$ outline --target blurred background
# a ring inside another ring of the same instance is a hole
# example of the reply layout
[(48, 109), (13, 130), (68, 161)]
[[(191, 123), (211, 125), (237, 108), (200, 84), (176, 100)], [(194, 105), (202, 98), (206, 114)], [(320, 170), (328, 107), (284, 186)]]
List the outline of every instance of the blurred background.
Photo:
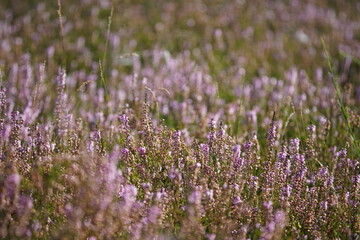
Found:
[[(256, 1), (236, 0), (184, 0), (174, 1), (122, 0), (36, 1), (2, 0), (0, 4), (0, 66), (4, 76), (15, 76), (14, 64), (31, 66), (33, 77), (39, 79), (39, 67), (46, 61), (47, 87), (54, 86), (59, 67), (65, 68), (68, 75), (67, 90), (72, 99), (72, 110), (79, 112), (94, 109), (104, 95), (113, 100), (107, 104), (110, 112), (119, 112), (126, 105), (136, 110), (147, 93), (157, 104), (152, 111), (165, 120), (168, 125), (181, 128), (190, 123), (207, 123), (206, 119), (215, 118), (229, 114), (235, 116), (225, 117), (225, 122), (233, 123), (240, 112), (245, 120), (245, 112), (256, 113), (258, 122), (272, 115), (272, 111), (288, 106), (290, 99), (295, 107), (306, 106), (303, 111), (310, 116), (311, 121), (318, 121), (310, 113), (319, 111), (328, 118), (332, 117), (335, 96), (331, 80), (327, 74), (328, 68), (321, 39), (325, 42), (341, 86), (347, 94), (347, 103), (355, 112), (359, 112), (360, 82), (360, 5), (359, 1), (327, 0)], [(26, 99), (13, 91), (13, 96), (19, 106), (26, 106)], [(36, 86), (31, 83), (21, 85), (19, 80), (12, 86)], [(100, 69), (103, 74), (103, 82), (100, 76)], [(44, 105), (42, 112), (48, 108)]]
[[(190, 50), (191, 57), (199, 62), (208, 61), (214, 74), (224, 71), (234, 71), (228, 68), (244, 67), (250, 75), (258, 74), (261, 70), (278, 77), (287, 69), (295, 65), (301, 68), (312, 68), (311, 66), (323, 64), (321, 37), (325, 40), (337, 64), (341, 65), (340, 49), (358, 58), (360, 57), (360, 21), (359, 17), (360, 5), (358, 1), (325, 0), (285, 1), (208, 0), (182, 1), (110, 0), (99, 1), (91, 0), (68, 1), (60, 0), (63, 23), (63, 36), (61, 37), (57, 1), (34, 1), (4, 0), (0, 2), (1, 32), (1, 49), (0, 54), (2, 67), (8, 69), (8, 63), (19, 58), (20, 52), (29, 52), (34, 61), (43, 61), (59, 63), (63, 50), (60, 43), (63, 39), (66, 53), (67, 67), (69, 71), (82, 68), (90, 68), (90, 63), (103, 57), (106, 42), (108, 41), (107, 65), (110, 69), (113, 64), (119, 64), (113, 60), (124, 53), (141, 52), (142, 61), (146, 62), (145, 50), (164, 49), (175, 55)], [(113, 12), (109, 34), (107, 34), (110, 13), (113, 7)]]

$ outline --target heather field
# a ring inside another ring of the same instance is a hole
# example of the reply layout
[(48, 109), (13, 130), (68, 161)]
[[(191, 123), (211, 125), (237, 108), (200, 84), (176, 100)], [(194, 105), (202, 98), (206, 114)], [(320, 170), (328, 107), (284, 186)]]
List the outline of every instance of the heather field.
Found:
[(228, 239), (360, 239), (360, 2), (355, 0), (88, 0), (0, 0), (0, 239), (152, 239), (204, 239), (213, 240)]

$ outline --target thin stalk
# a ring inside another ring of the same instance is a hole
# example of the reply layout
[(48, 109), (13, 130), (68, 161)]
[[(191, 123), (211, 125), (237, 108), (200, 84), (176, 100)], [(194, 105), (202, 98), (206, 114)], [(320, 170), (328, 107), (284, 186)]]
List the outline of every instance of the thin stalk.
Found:
[(352, 140), (352, 142), (357, 152), (359, 159), (360, 157), (360, 149), (359, 142), (356, 138), (353, 130), (350, 123), (349, 118), (347, 111), (347, 109), (344, 104), (341, 91), (338, 85), (338, 77), (334, 72), (331, 60), (323, 38), (322, 39), (322, 43), (329, 70), (329, 73), (331, 77), (335, 90), (340, 108), (346, 124), (347, 126), (348, 131)]
[(105, 93), (105, 101), (108, 102), (109, 98), (108, 92), (106, 86), (105, 79), (104, 77), (102, 64), (100, 58), (99, 60), (99, 64), (100, 74), (101, 80), (103, 84), (103, 86)]

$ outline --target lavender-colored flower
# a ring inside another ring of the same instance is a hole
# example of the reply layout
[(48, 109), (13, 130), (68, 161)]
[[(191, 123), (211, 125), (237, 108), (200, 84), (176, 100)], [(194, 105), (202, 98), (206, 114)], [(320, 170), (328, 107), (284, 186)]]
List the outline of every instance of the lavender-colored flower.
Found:
[(150, 223), (152, 224), (156, 224), (156, 223), (158, 219), (161, 214), (161, 210), (158, 206), (154, 206), (150, 208), (149, 211), (147, 218)]
[(208, 144), (200, 144), (200, 146), (201, 150), (205, 157), (207, 157), (209, 155), (209, 151), (210, 149)]
[(232, 147), (232, 152), (235, 154), (233, 155), (238, 155), (241, 151), (241, 146), (240, 145), (236, 145)]
[(99, 130), (94, 130), (96, 131), (91, 132), (90, 137), (91, 140), (95, 142), (95, 141), (99, 141), (101, 138), (101, 134)]
[(172, 137), (174, 141), (180, 141), (181, 131), (177, 130), (173, 132)]
[(122, 156), (127, 157), (129, 156), (130, 152), (131, 151), (127, 148), (123, 148), (121, 151)]
[(126, 114), (120, 114), (119, 116), (119, 120), (124, 126), (128, 126), (129, 119)]
[(235, 158), (234, 164), (234, 168), (236, 172), (237, 171), (243, 168), (246, 164), (245, 159), (239, 155)]
[(209, 240), (215, 240), (216, 238), (216, 234), (206, 234), (206, 238)]
[(58, 72), (58, 75), (56, 81), (57, 79), (57, 83), (58, 93), (63, 93), (65, 88), (66, 80), (66, 73), (64, 69), (62, 68), (60, 68)]
[(347, 149), (343, 148), (345, 149), (343, 149), (338, 152), (336, 152), (335, 156), (339, 158), (345, 158), (347, 155)]
[(293, 139), (290, 140), (290, 144), (289, 148), (290, 154), (294, 155), (295, 154), (299, 152), (300, 146), (300, 140), (297, 138)]
[(270, 124), (270, 126), (269, 130), (267, 134), (267, 143), (269, 147), (274, 147), (275, 145), (277, 132), (277, 128), (274, 121), (273, 120)]
[(213, 189), (210, 189), (206, 191), (205, 194), (210, 201), (213, 201), (214, 197), (214, 193)]
[(201, 199), (202, 195), (200, 191), (196, 190), (195, 190), (192, 192), (191, 193), (188, 198), (189, 203), (191, 204), (195, 204), (197, 205), (201, 203)]
[(147, 151), (148, 150), (144, 147), (140, 147), (138, 148), (138, 152), (141, 156), (145, 156), (145, 155)]
[(286, 223), (286, 213), (284, 211), (280, 210), (278, 212), (277, 210), (274, 216), (274, 220), (277, 225), (282, 228), (285, 227)]
[(264, 208), (269, 211), (271, 211), (273, 207), (273, 202), (271, 201), (267, 201), (263, 203)]
[(133, 185), (128, 184), (128, 185), (125, 186), (121, 188), (119, 193), (119, 197), (121, 197), (125, 200), (130, 200), (134, 201), (135, 200), (138, 193), (138, 189)]
[(6, 95), (5, 90), (4, 88), (0, 86), (0, 113), (0, 117), (2, 117), (1, 115), (2, 115), (5, 109), (6, 99)]
[(241, 203), (243, 202), (241, 198), (238, 196), (236, 197), (234, 197), (232, 201), (232, 203), (235, 207), (236, 206)]
[(287, 185), (283, 188), (281, 193), (282, 199), (286, 199), (290, 197), (291, 196), (292, 188), (290, 184)]
[(14, 197), (19, 187), (20, 183), (20, 175), (18, 173), (14, 173), (10, 175), (6, 178), (4, 185), (6, 190), (9, 197), (12, 198)]
[(257, 115), (255, 110), (251, 110), (247, 112), (246, 115), (247, 120), (249, 123), (250, 124), (254, 126), (257, 124)]
[(244, 145), (244, 148), (246, 152), (250, 152), (251, 149), (254, 144), (252, 144), (254, 143), (250, 141), (248, 143), (247, 141)]
[(22, 216), (26, 212), (32, 209), (33, 205), (33, 201), (32, 198), (24, 195), (21, 195), (19, 199), (17, 213), (18, 211), (18, 215)]
[(258, 187), (258, 184), (259, 178), (255, 176), (251, 176), (250, 178), (249, 187), (253, 192), (255, 190), (256, 191)]
[(321, 208), (322, 208), (326, 211), (328, 208), (328, 201), (322, 201), (320, 204)]
[(172, 168), (168, 175), (168, 177), (172, 180), (176, 178), (179, 180), (181, 180), (181, 175), (178, 169)]
[(282, 162), (284, 162), (287, 158), (287, 152), (283, 151), (282, 151), (278, 153), (277, 158)]
[(314, 125), (309, 125), (306, 129), (308, 132), (310, 137), (313, 139), (315, 138), (316, 126)]

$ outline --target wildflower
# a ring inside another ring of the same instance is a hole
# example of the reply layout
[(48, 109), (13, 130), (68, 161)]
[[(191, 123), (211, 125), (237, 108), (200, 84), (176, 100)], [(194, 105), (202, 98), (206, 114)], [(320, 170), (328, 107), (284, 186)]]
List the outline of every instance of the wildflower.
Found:
[(148, 150), (144, 147), (140, 147), (138, 148), (138, 152), (141, 156), (145, 156), (145, 155), (147, 151)]
[(290, 144), (289, 148), (290, 154), (294, 155), (295, 154), (299, 152), (300, 140), (297, 138), (293, 139), (290, 140)]
[(191, 193), (188, 198), (189, 203), (191, 204), (195, 204), (197, 205), (201, 203), (201, 192), (197, 190), (196, 190), (192, 192)]

